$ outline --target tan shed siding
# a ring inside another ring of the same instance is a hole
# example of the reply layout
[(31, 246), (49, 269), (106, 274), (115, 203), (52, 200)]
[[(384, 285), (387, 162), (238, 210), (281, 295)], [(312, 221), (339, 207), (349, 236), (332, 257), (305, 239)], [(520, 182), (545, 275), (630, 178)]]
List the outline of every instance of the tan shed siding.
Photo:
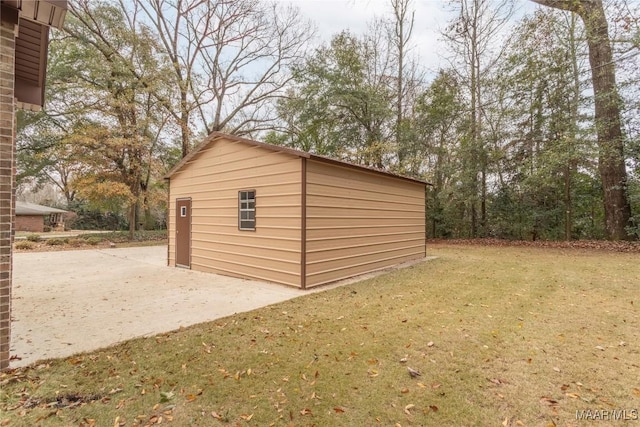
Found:
[(424, 256), (425, 242), (425, 198), (424, 185), (397, 178), (308, 159), (307, 164), (306, 274), (308, 287), (314, 286), (382, 268)]
[[(191, 267), (196, 270), (276, 282), (300, 287), (301, 166), (298, 157), (226, 140), (217, 140), (193, 158), (179, 171), (171, 177), (171, 192), (169, 230), (175, 230), (175, 199), (185, 197), (192, 197)], [(238, 226), (238, 194), (239, 190), (256, 190), (256, 231), (239, 231)], [(169, 264), (175, 266), (175, 235), (169, 234)]]

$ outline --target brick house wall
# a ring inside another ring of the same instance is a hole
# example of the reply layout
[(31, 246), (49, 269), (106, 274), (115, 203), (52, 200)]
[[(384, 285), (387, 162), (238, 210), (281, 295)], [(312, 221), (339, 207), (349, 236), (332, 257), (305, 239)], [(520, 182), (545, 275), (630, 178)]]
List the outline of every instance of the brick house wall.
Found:
[(35, 232), (39, 233), (44, 232), (44, 217), (41, 215), (17, 215), (15, 219), (15, 231), (22, 231)]
[(3, 20), (0, 24), (0, 370), (7, 368), (9, 364), (11, 311), (12, 246), (13, 238), (12, 219), (15, 207), (15, 147), (14, 143), (15, 127), (15, 98), (14, 94), (15, 56), (15, 24)]

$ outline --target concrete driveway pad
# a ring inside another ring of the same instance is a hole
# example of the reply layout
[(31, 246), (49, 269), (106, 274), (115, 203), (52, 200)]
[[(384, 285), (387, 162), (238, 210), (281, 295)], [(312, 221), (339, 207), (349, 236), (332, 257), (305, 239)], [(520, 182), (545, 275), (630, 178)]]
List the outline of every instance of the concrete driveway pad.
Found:
[(15, 253), (14, 258), (13, 297), (12, 307), (13, 313), (11, 355), (21, 358), (10, 361), (12, 367), (23, 366), (41, 359), (68, 356), (78, 352), (93, 350), (132, 338), (160, 333), (246, 311), (303, 295), (305, 291), (276, 284), (233, 278), (166, 266), (167, 246), (28, 253)]

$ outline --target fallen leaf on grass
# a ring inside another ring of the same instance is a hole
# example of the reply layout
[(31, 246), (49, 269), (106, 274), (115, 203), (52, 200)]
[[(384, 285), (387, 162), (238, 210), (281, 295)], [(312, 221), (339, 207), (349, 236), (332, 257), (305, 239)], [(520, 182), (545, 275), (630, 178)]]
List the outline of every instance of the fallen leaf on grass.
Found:
[(604, 351), (606, 349), (602, 346), (599, 345), (594, 348), (598, 350)]
[(558, 367), (553, 367), (553, 370), (556, 372), (561, 372), (561, 369)]
[(436, 412), (438, 411), (438, 407), (434, 405), (430, 405), (429, 408), (431, 411)]
[(565, 395), (571, 398), (572, 398), (576, 399), (580, 397), (580, 395), (576, 393), (565, 393)]
[(367, 372), (369, 377), (376, 377), (380, 374), (379, 373), (377, 370), (373, 369), (369, 369)]
[(413, 378), (415, 378), (422, 375), (421, 374), (418, 370), (416, 370), (410, 367), (407, 367), (407, 368), (409, 375)]
[(307, 408), (305, 408), (300, 411), (300, 414), (304, 416), (305, 415), (312, 415), (312, 411), (309, 409)]
[(333, 410), (337, 413), (344, 413), (345, 411), (345, 409), (341, 407), (334, 407)]
[(434, 346), (434, 342), (432, 341), (431, 341), (427, 343), (427, 347), (432, 347)]
[(7, 418), (8, 419), (4, 419), (0, 421), (0, 426), (5, 426), (9, 425), (9, 424), (11, 420)]
[(409, 389), (405, 387), (406, 388), (402, 388), (401, 391), (402, 394), (406, 394), (409, 393)]
[(39, 422), (45, 420), (50, 417), (57, 415), (58, 415), (59, 410), (55, 410), (41, 416), (36, 419), (36, 422)]
[(161, 396), (160, 402), (163, 403), (170, 401), (174, 396), (174, 393), (171, 391), (167, 392), (160, 392), (160, 398)]
[(404, 407), (404, 411), (407, 415), (411, 415), (411, 414), (410, 410), (416, 407), (415, 406), (414, 404), (409, 404)]
[(640, 388), (633, 388), (633, 394), (640, 397)]
[(497, 378), (490, 378), (492, 379), (487, 379), (491, 382), (497, 385), (502, 385), (507, 383), (507, 381), (503, 379)]
[(246, 421), (250, 421), (252, 419), (253, 415), (254, 414), (248, 414), (250, 415), (242, 414), (244, 415), (240, 415), (240, 419), (241, 418)]
[(548, 397), (544, 397), (544, 396), (540, 398), (540, 402), (549, 406), (556, 406), (558, 405), (558, 401), (555, 400)]
[(187, 402), (192, 402), (196, 400), (197, 396), (193, 394), (187, 394), (186, 397)]

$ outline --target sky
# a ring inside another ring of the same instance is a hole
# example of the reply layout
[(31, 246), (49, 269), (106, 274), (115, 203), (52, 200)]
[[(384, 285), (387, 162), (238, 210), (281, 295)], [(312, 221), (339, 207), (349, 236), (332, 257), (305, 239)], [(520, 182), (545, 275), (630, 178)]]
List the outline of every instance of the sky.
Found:
[[(332, 35), (346, 29), (355, 34), (360, 34), (366, 31), (368, 24), (376, 17), (391, 17), (391, 11), (390, 0), (281, 0), (285, 3), (291, 3), (298, 7), (303, 15), (315, 23), (318, 36), (320, 41), (329, 41)], [(412, 41), (414, 52), (420, 57), (420, 62), (428, 74), (434, 75), (438, 68), (446, 66), (447, 49), (441, 34), (451, 16), (450, 7), (445, 0), (413, 0), (413, 8), (415, 12), (415, 20)], [(535, 9), (535, 4), (529, 1), (521, 0), (515, 0), (517, 10), (512, 19), (515, 20), (524, 14)]]

